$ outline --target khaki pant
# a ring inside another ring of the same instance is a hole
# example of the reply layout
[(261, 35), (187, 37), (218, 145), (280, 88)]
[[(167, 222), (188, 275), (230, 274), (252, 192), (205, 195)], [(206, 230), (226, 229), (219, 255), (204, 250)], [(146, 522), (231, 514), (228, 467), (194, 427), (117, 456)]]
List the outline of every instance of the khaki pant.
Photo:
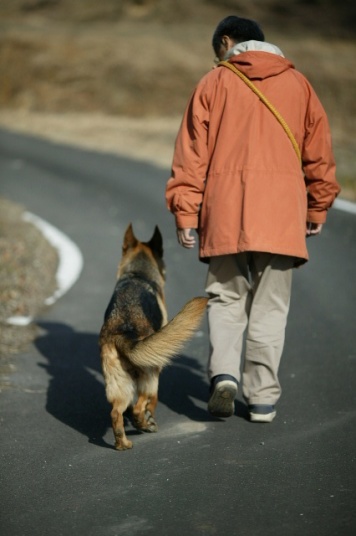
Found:
[[(210, 340), (210, 355), (208, 367), (209, 378), (222, 374), (233, 375), (242, 385), (244, 398), (250, 404), (275, 404), (281, 395), (281, 389), (278, 379), (278, 370), (283, 349), (286, 324), (290, 301), (292, 274), (294, 259), (291, 257), (266, 253), (249, 252), (240, 254), (211, 257), (206, 286), (206, 291), (210, 298), (208, 305), (208, 316)], [(241, 358), (245, 331), (246, 333), (246, 348), (241, 377)]]

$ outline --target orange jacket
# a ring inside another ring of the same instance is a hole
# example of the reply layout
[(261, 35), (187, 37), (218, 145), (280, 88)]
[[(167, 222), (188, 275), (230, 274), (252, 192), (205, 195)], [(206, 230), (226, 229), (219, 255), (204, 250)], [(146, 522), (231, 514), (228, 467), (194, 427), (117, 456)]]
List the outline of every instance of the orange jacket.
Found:
[(290, 140), (274, 116), (245, 83), (226, 67), (219, 67), (206, 74), (198, 84), (187, 106), (176, 141), (171, 177), (167, 183), (166, 196), (168, 208), (174, 214), (178, 228), (199, 228), (199, 253), (202, 260), (209, 257), (246, 251), (264, 251), (298, 257), (297, 263), (308, 259), (306, 244), (306, 221), (324, 223), (327, 213), (340, 189), (335, 178), (335, 164), (332, 152), (330, 130), (325, 112), (313, 89), (303, 75), (296, 70), (291, 62), (279, 55), (258, 51), (246, 51), (229, 59), (260, 89), (280, 113), (294, 134), (301, 151), (303, 164), (302, 169)]

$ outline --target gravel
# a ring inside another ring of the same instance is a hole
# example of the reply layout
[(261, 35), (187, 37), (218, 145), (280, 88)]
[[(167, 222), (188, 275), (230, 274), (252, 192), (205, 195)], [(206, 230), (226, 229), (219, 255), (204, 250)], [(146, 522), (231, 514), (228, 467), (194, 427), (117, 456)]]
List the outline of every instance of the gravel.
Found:
[(57, 287), (56, 274), (58, 263), (58, 257), (57, 250), (46, 240), (42, 234), (33, 224), (23, 221), (22, 217), (27, 208), (8, 200), (0, 197), (0, 356), (1, 360), (0, 367), (7, 367), (5, 360), (23, 349), (35, 338), (37, 330), (35, 322), (31, 322), (26, 326), (10, 325), (7, 320), (11, 317), (22, 316), (34, 318), (45, 309), (44, 300), (53, 294)]

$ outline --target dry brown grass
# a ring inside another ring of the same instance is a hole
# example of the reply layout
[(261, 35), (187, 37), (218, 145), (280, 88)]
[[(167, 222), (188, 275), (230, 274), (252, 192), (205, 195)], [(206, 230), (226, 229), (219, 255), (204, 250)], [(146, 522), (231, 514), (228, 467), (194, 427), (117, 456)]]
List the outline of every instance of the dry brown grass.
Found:
[[(20, 328), (7, 322), (10, 317), (34, 317), (44, 309), (45, 299), (53, 295), (57, 287), (57, 283), (55, 275), (58, 263), (58, 253), (47, 241), (39, 230), (33, 225), (23, 221), (22, 216), (24, 211), (23, 207), (0, 197), (0, 355), (0, 380), (5, 365), (1, 358), (17, 352), (25, 347), (32, 340), (36, 333), (36, 327), (31, 323)], [(3, 385), (0, 381), (0, 390)]]
[[(127, 124), (130, 117), (134, 123), (125, 151), (140, 157), (141, 148), (134, 151), (134, 131), (141, 138), (138, 126), (146, 133), (161, 118), (167, 129), (151, 134), (158, 144), (162, 134), (169, 132), (168, 139), (172, 144), (172, 125), (176, 125), (195, 83), (212, 66), (211, 34), (215, 23), (237, 6), (244, 16), (256, 17), (262, 23), (267, 39), (278, 44), (284, 52), (311, 81), (327, 111), (331, 124), (340, 179), (346, 187), (343, 194), (356, 199), (355, 183), (356, 167), (354, 156), (356, 147), (356, 71), (353, 64), (356, 53), (356, 40), (352, 32), (355, 9), (348, 0), (335, 8), (330, 0), (317, 0), (307, 3), (295, 0), (284, 2), (274, 0), (258, 1), (202, 0), (174, 2), (170, 0), (104, 0), (99, 3), (95, 0), (0, 0), (0, 66), (2, 74), (0, 89), (0, 124), (21, 129), (48, 130), (57, 115), (57, 130), (48, 134), (67, 141), (95, 145), (103, 149), (125, 152), (124, 144), (104, 146), (104, 139), (108, 140), (113, 131), (113, 121)], [(91, 116), (102, 134), (96, 138), (92, 128), (80, 133), (72, 118), (80, 116), (79, 124), (90, 123)]]

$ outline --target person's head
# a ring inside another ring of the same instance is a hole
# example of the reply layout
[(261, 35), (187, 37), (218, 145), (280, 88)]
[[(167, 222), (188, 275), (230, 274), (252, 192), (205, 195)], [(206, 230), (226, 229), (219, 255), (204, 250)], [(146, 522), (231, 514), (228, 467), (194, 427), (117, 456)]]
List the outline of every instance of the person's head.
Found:
[(219, 23), (213, 35), (212, 44), (215, 54), (219, 59), (223, 59), (225, 53), (237, 43), (251, 40), (264, 41), (265, 39), (264, 35), (259, 25), (253, 20), (241, 18), (237, 16), (228, 16)]

